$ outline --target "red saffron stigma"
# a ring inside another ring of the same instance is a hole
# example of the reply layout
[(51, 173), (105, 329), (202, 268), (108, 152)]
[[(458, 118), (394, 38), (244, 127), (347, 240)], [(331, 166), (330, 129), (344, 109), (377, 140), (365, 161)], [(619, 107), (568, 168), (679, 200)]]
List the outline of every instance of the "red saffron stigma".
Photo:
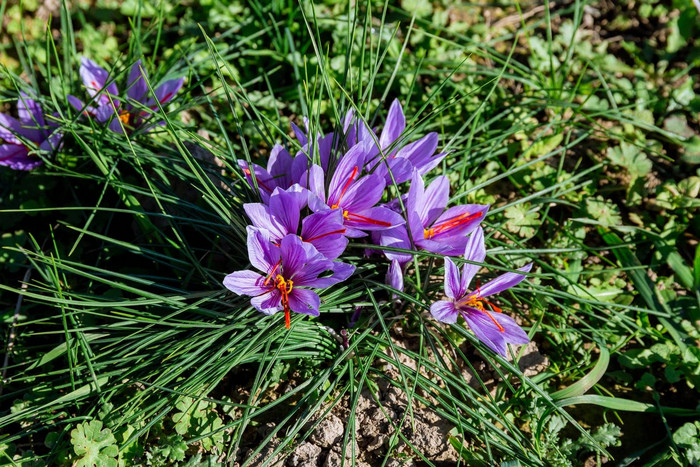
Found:
[(335, 203), (331, 207), (334, 209), (338, 207), (341, 200), (347, 190), (355, 177), (357, 174), (358, 170), (358, 166), (355, 166), (349, 178), (342, 189), (340, 194), (338, 198)]
[(451, 230), (464, 224), (481, 216), (483, 213), (476, 213), (472, 214), (468, 213), (465, 213), (443, 222), (431, 228), (424, 231), (424, 238), (429, 239), (438, 234)]
[(285, 327), (289, 330), (291, 322), (289, 300), (289, 293), (291, 293), (293, 289), (293, 281), (284, 279), (285, 278), (278, 274), (275, 279), (275, 286), (280, 292), (282, 296), (282, 303), (285, 314)]
[(483, 311), (487, 314), (487, 315), (493, 322), (498, 328), (500, 332), (505, 332), (504, 328), (502, 327), (488, 311), (484, 309)]
[(383, 221), (374, 219), (357, 214), (351, 213), (347, 211), (344, 211), (344, 216), (347, 220), (359, 222), (364, 222), (370, 224), (382, 226), (386, 227), (390, 227), (392, 224), (388, 222)]
[(263, 283), (264, 286), (267, 286), (281, 264), (281, 258), (274, 266), (270, 273), (269, 274), (265, 279)]
[(303, 239), (302, 237), (302, 241), (307, 242), (311, 242), (318, 239), (331, 235), (338, 234), (342, 234), (346, 232), (346, 229), (341, 229), (329, 232), (307, 239)]

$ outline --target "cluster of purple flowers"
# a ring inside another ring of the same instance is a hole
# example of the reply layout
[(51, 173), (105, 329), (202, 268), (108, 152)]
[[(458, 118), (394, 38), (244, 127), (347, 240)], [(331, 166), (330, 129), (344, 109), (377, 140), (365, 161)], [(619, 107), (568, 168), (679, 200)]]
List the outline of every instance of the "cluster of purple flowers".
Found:
[[(522, 273), (506, 273), (472, 292), (466, 290), (479, 268), (485, 257), (484, 237), (480, 225), (490, 206), (470, 204), (448, 207), (449, 183), (446, 176), (437, 177), (427, 188), (422, 176), (439, 164), (446, 154), (437, 154), (438, 134), (431, 133), (414, 142), (407, 142), (405, 118), (400, 103), (396, 99), (392, 104), (384, 127), (379, 134), (351, 111), (345, 116), (341, 130), (332, 133), (311, 135), (306, 121), (305, 131), (291, 124), (301, 148), (294, 156), (279, 144), (272, 149), (266, 168), (242, 160), (238, 162), (249, 185), (259, 193), (262, 202), (246, 204), (244, 208), (252, 224), (248, 228), (248, 251), (250, 263), (261, 273), (246, 270), (234, 272), (225, 278), (224, 285), (236, 294), (250, 296), (252, 306), (268, 315), (284, 310), (286, 326), (290, 327), (290, 312), (319, 316), (320, 298), (313, 289), (325, 288), (345, 280), (354, 272), (355, 267), (338, 260), (351, 238), (363, 237), (374, 245), (404, 250), (381, 250), (389, 261), (387, 283), (399, 291), (403, 290), (403, 275), (413, 257), (412, 252), (420, 249), (445, 256), (445, 293), (450, 300), (434, 303), (430, 313), (440, 321), (454, 324), (461, 315), (480, 340), (497, 353), (506, 355), (506, 343), (523, 344), (529, 342), (526, 333), (486, 297), (514, 286), (526, 277)], [(385, 203), (389, 186), (400, 187), (410, 180), (409, 192)], [(463, 256), (468, 261), (461, 274), (448, 256)], [(527, 274), (529, 265), (519, 270)]]
[[(171, 100), (183, 85), (184, 79), (180, 78), (166, 81), (154, 89), (151, 97), (148, 87), (148, 76), (143, 68), (141, 60), (136, 61), (131, 67), (127, 81), (125, 94), (121, 95), (115, 82), (111, 80), (108, 72), (90, 59), (83, 57), (81, 60), (80, 75), (84, 85), (91, 99), (87, 105), (76, 97), (71, 95), (67, 96), (69, 103), (84, 115), (92, 118), (98, 123), (117, 133), (131, 132), (144, 125), (147, 119), (161, 106)], [(144, 129), (148, 131), (150, 127)]]
[[(148, 87), (148, 77), (139, 59), (131, 68), (128, 76), (125, 95), (120, 95), (117, 86), (107, 71), (91, 60), (83, 57), (81, 61), (80, 75), (91, 99), (86, 105), (76, 97), (71, 95), (67, 96), (68, 102), (81, 113), (116, 133), (131, 132), (142, 127), (146, 131), (163, 122), (149, 124), (148, 120), (157, 109), (172, 99), (183, 85), (183, 78), (165, 81), (150, 93)], [(37, 155), (37, 151), (54, 151), (60, 147), (62, 134), (58, 129), (56, 114), (48, 118), (37, 101), (25, 93), (21, 93), (17, 103), (18, 119), (0, 112), (0, 166), (6, 166), (16, 170), (31, 170), (42, 164), (42, 160)]]

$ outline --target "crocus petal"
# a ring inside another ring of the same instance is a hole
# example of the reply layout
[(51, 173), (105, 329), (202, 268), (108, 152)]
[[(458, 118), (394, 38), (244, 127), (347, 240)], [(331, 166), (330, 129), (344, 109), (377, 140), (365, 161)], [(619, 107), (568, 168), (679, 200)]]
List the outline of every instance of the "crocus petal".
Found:
[(366, 231), (383, 230), (399, 226), (405, 224), (405, 220), (397, 213), (385, 207), (379, 206), (358, 212), (344, 212), (345, 223), (343, 224), (347, 227)]
[[(410, 250), (412, 250), (411, 245), (405, 225), (394, 228), (380, 231), (379, 245)], [(408, 262), (412, 259), (412, 255), (393, 251), (383, 250), (388, 259), (392, 261), (397, 260), (400, 264), (404, 264)]]
[(328, 171), (328, 166), (330, 159), (331, 154), (333, 150), (333, 144), (336, 137), (335, 133), (331, 133), (318, 139), (318, 153), (320, 162), (322, 167), (324, 171)]
[(291, 179), (293, 183), (298, 183), (303, 186), (307, 186), (307, 172), (312, 164), (312, 159), (306, 155), (302, 153), (298, 153), (293, 159), (290, 170), (291, 174)]
[(294, 288), (288, 297), (289, 299), (289, 306), (291, 310), (295, 312), (312, 316), (319, 316), (320, 297), (314, 292), (307, 289)]
[(29, 156), (28, 150), (24, 145), (4, 144), (0, 146), (0, 166), (6, 166), (14, 170), (31, 170), (42, 164), (44, 162), (37, 157)]
[(446, 176), (440, 176), (435, 179), (427, 188), (424, 192), (421, 205), (415, 207), (423, 225), (431, 225), (440, 215), (444, 210), (447, 205), (449, 198), (449, 181)]
[(309, 208), (314, 212), (327, 208), (325, 201), (326, 199), (324, 182), (325, 174), (322, 168), (317, 165), (311, 165), (308, 170), (301, 178), (300, 185), (308, 189), (313, 195), (309, 197)]
[(267, 274), (270, 274), (281, 258), (279, 247), (275, 246), (270, 240), (270, 235), (268, 231), (251, 226), (247, 226), (247, 239), (248, 257), (251, 264), (257, 269)]
[(303, 241), (311, 243), (322, 255), (328, 259), (335, 259), (343, 252), (348, 242), (344, 235), (346, 230), (343, 226), (343, 218), (340, 210), (328, 210), (311, 214), (302, 220), (301, 237)]
[(295, 134), (295, 136), (302, 147), (307, 145), (308, 141), (308, 139), (306, 133), (297, 126), (294, 122), (290, 122), (292, 129)]
[(146, 74), (142, 67), (143, 66), (140, 58), (131, 68), (129, 73), (128, 80), (127, 96), (134, 101), (141, 103), (143, 103), (144, 100), (148, 91), (145, 78)]
[(275, 288), (268, 293), (256, 296), (251, 299), (250, 304), (259, 311), (267, 315), (271, 315), (282, 309), (282, 298), (280, 292)]
[(344, 194), (338, 205), (344, 209), (353, 212), (366, 210), (374, 206), (380, 201), (384, 191), (385, 185), (384, 180), (376, 174), (371, 174), (363, 177), (351, 184)]
[[(485, 313), (473, 308), (469, 308), (462, 314), (466, 322), (477, 338), (495, 352), (505, 357), (506, 355), (506, 334), (504, 329), (502, 332), (489, 316)], [(495, 312), (490, 314), (493, 316), (497, 314)]]
[[(467, 260), (479, 263), (483, 263), (486, 255), (483, 230), (480, 226), (469, 236), (465, 247), (464, 258)], [(462, 276), (465, 283), (465, 288), (468, 287), (475, 275), (481, 267), (480, 265), (470, 264), (465, 264), (463, 267)]]
[(117, 85), (113, 82), (104, 88), (109, 76), (108, 72), (89, 59), (82, 56), (80, 70), (80, 75), (84, 85), (87, 89), (89, 95), (93, 97), (100, 93), (100, 95), (97, 99), (97, 103), (104, 104), (109, 102), (109, 97), (103, 93), (109, 93), (114, 100), (118, 94)]
[(6, 142), (14, 144), (21, 144), (20, 138), (17, 138), (16, 134), (22, 134), (22, 130), (20, 122), (15, 118), (5, 114), (0, 113), (0, 139)]
[[(525, 279), (526, 275), (513, 272), (508, 272), (492, 280), (480, 288), (480, 296), (484, 297), (501, 292), (516, 285)], [(531, 263), (517, 270), (527, 273), (532, 269), (532, 263)]]
[(437, 320), (444, 323), (451, 324), (456, 323), (459, 313), (454, 304), (454, 303), (447, 301), (437, 301), (431, 305), (430, 311), (432, 316)]
[(430, 224), (423, 224), (421, 217), (418, 214), (424, 204), (425, 187), (423, 178), (418, 174), (417, 170), (414, 170), (411, 181), (411, 184), (407, 195), (406, 208), (409, 213), (416, 213), (421, 224), (426, 227)]
[(119, 118), (114, 118), (109, 122), (108, 127), (112, 132), (119, 134), (123, 134), (125, 133), (125, 129), (122, 124)]
[[(463, 315), (467, 323), (475, 334), (477, 338), (483, 342), (496, 353), (506, 357), (506, 344), (508, 343), (521, 345), (529, 342), (528, 336), (515, 322), (512, 318), (501, 313), (497, 313), (493, 312), (488, 314), (475, 309), (469, 308)], [(498, 324), (494, 323), (494, 319)]]
[(386, 122), (379, 139), (380, 147), (384, 149), (390, 146), (393, 142), (397, 140), (405, 128), (405, 119), (401, 105), (396, 98), (392, 103), (387, 118)]
[(427, 238), (416, 238), (414, 233), (414, 242), (416, 246), (427, 251), (445, 256), (460, 256), (463, 252), (468, 238), (456, 236), (447, 237), (438, 241), (426, 239)]
[(355, 272), (355, 266), (350, 264), (336, 261), (331, 261), (330, 264), (329, 269), (332, 273), (330, 276), (318, 277), (314, 279), (309, 279), (305, 277), (303, 280), (303, 285), (316, 288), (326, 288), (346, 280), (348, 278)]
[(44, 115), (40, 106), (36, 101), (32, 99), (26, 94), (22, 92), (18, 100), (17, 105), (19, 120), (23, 125), (33, 127), (44, 127), (45, 125)]
[(452, 299), (461, 299), (466, 293), (466, 287), (460, 275), (459, 270), (452, 260), (449, 258), (445, 257), (444, 260), (445, 267), (444, 282), (445, 295)]
[(407, 144), (398, 150), (396, 154), (396, 158), (404, 158), (409, 160), (420, 175), (422, 175), (437, 165), (442, 158), (438, 156), (430, 157), (434, 154), (438, 144), (438, 134), (433, 132), (414, 142)]
[(307, 265), (308, 254), (301, 239), (295, 234), (290, 234), (281, 239), (280, 245), (280, 249), (282, 264), (284, 278), (293, 279), (297, 282), (296, 275), (305, 273), (304, 269)]
[(273, 147), (270, 153), (267, 166), (268, 173), (273, 177), (275, 185), (284, 189), (289, 188), (294, 183), (292, 179), (292, 166), (294, 159), (284, 147), (278, 144)]
[[(404, 291), (403, 271), (400, 264), (397, 260), (392, 260), (386, 274), (386, 283), (393, 288), (399, 291)], [(393, 294), (393, 298), (397, 298), (396, 294)]]
[(329, 185), (327, 202), (329, 206), (339, 205), (343, 202), (345, 194), (352, 184), (359, 179), (363, 165), (365, 144), (358, 144), (347, 152), (339, 161)]
[(283, 237), (289, 233), (279, 223), (274, 221), (270, 215), (269, 207), (261, 203), (245, 203), (243, 207), (253, 226), (258, 228), (267, 230), (270, 235), (270, 241), (277, 244)]
[(48, 152), (52, 152), (59, 149), (61, 147), (62, 143), (63, 134), (59, 131), (55, 131), (50, 134), (48, 138), (43, 141), (39, 146), (40, 150)]
[[(155, 91), (156, 98), (157, 98), (161, 105), (165, 104), (172, 99), (182, 86), (184, 82), (184, 78), (180, 78), (178, 79), (168, 80), (156, 88)], [(153, 102), (148, 106), (154, 109), (154, 111), (156, 107), (155, 102), (150, 101)]]
[(114, 119), (118, 120), (119, 116), (115, 111), (115, 109), (110, 103), (106, 103), (106, 104), (98, 106), (95, 112), (95, 120), (99, 123), (104, 124), (108, 122), (114, 117)]
[[(280, 225), (282, 230), (288, 233), (296, 234), (298, 229), (300, 217), (300, 211), (306, 203), (304, 198), (303, 205), (300, 199), (299, 193), (287, 192), (277, 188), (269, 199), (270, 213)], [(308, 199), (308, 195), (302, 197)]]
[(230, 290), (238, 295), (242, 295), (255, 296), (263, 294), (271, 290), (274, 287), (268, 286), (263, 286), (265, 279), (263, 276), (253, 271), (247, 270), (243, 270), (234, 272), (226, 276), (223, 281), (223, 285)]
[(395, 183), (400, 184), (411, 178), (413, 167), (411, 163), (407, 159), (390, 157), (384, 161), (379, 159), (376, 166), (376, 169), (373, 173), (383, 178), (387, 185), (391, 186)]
[(77, 110), (82, 113), (86, 116), (95, 115), (96, 111), (95, 107), (91, 106), (86, 106), (81, 100), (74, 96), (68, 94), (67, 99), (69, 103)]
[(248, 162), (244, 160), (238, 160), (239, 167), (241, 168), (248, 183), (251, 188), (255, 187), (253, 179), (253, 174), (257, 183), (259, 193), (263, 202), (267, 203), (275, 187), (272, 180), (272, 176), (263, 168), (256, 164)]

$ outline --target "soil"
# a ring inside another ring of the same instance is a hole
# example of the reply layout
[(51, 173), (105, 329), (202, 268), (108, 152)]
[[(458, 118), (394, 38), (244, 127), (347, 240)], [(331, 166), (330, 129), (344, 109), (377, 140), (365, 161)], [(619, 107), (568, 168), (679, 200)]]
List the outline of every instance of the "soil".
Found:
[[(366, 388), (359, 396), (355, 410), (353, 433), (349, 433), (345, 441), (352, 401), (349, 395), (343, 397), (321, 421), (313, 420), (308, 424), (309, 429), (319, 422), (310, 435), (290, 452), (282, 452), (272, 458), (272, 454), (281, 441), (275, 437), (261, 453), (252, 458), (250, 456), (259, 443), (276, 426), (272, 422), (257, 428), (257, 439), (248, 439), (251, 444), (243, 447), (235, 465), (261, 465), (299, 467), (330, 467), (348, 465), (353, 458), (357, 467), (367, 467), (383, 464), (388, 454), (386, 465), (391, 467), (428, 465), (416, 452), (438, 467), (455, 465), (459, 460), (459, 455), (449, 442), (449, 433), (453, 426), (428, 407), (413, 400), (411, 407), (411, 413), (407, 415), (408, 403), (406, 392), (390, 382), (400, 380), (400, 374), (394, 365), (383, 362), (377, 362), (386, 377), (377, 380), (377, 393), (375, 398)], [(521, 371), (529, 377), (544, 371), (549, 365), (547, 358), (540, 353), (536, 342), (530, 342), (522, 351), (522, 356), (518, 362)], [(472, 363), (488, 390), (495, 391), (498, 374), (479, 358), (474, 350)], [(468, 365), (458, 361), (459, 368), (450, 369), (461, 374), (474, 388), (481, 387)], [(402, 341), (393, 340), (398, 350), (401, 363), (412, 369), (416, 368), (415, 361), (401, 353)], [(470, 355), (469, 344), (463, 344), (465, 354)], [(402, 437), (395, 436), (399, 426)]]

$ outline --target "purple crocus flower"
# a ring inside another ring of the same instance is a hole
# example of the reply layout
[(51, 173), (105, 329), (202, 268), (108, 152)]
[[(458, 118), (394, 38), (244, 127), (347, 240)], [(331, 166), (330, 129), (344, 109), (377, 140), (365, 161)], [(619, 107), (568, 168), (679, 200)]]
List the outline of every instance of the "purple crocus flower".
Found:
[(129, 73), (125, 101), (120, 102), (118, 88), (114, 82), (107, 83), (110, 74), (90, 59), (83, 57), (81, 60), (80, 73), (83, 83), (94, 103), (87, 106), (75, 96), (68, 96), (69, 102), (78, 110), (89, 116), (94, 117), (98, 123), (107, 125), (110, 130), (117, 133), (123, 133), (124, 129), (131, 130), (139, 127), (158, 107), (158, 103), (162, 105), (171, 100), (181, 87), (184, 82), (183, 78), (169, 80), (163, 83), (154, 90), (157, 102), (149, 95), (146, 80), (147, 76), (140, 59), (133, 65)]
[[(526, 275), (512, 272), (506, 273), (492, 280), (482, 287), (477, 286), (476, 291), (468, 292), (469, 284), (481, 266), (474, 264), (464, 264), (461, 275), (453, 261), (446, 257), (444, 282), (445, 292), (449, 300), (438, 301), (431, 306), (431, 315), (439, 321), (453, 325), (461, 315), (477, 337), (495, 352), (506, 357), (506, 343), (525, 344), (530, 341), (527, 335), (509, 316), (502, 314), (502, 310), (485, 298), (514, 286), (525, 279)], [(465, 259), (479, 263), (483, 262), (486, 255), (482, 228), (478, 228), (470, 237), (465, 250)], [(532, 263), (517, 270), (526, 273), (530, 271)]]
[(9, 167), (15, 170), (31, 170), (42, 164), (42, 160), (30, 153), (32, 148), (27, 143), (34, 143), (41, 151), (51, 151), (59, 148), (62, 133), (56, 131), (54, 122), (45, 122), (44, 114), (39, 103), (32, 99), (26, 93), (22, 93), (17, 103), (18, 114), (19, 120), (5, 114), (0, 114), (0, 151), (0, 165)]
[[(460, 205), (445, 209), (449, 199), (449, 182), (446, 176), (437, 177), (426, 189), (422, 177), (415, 168), (405, 205), (408, 217), (408, 224), (415, 246), (431, 252), (451, 256), (461, 255), (468, 240), (467, 235), (475, 229), (483, 219), (490, 206), (472, 204)], [(388, 246), (398, 248), (411, 249), (411, 243), (408, 236), (408, 231), (404, 225), (381, 233), (380, 242), (381, 246)], [(410, 255), (398, 253), (385, 252), (390, 259), (396, 259), (402, 262), (410, 261)]]
[[(410, 179), (414, 168), (421, 175), (437, 166), (446, 154), (439, 154), (434, 156), (438, 143), (438, 134), (434, 132), (430, 133), (419, 140), (408, 144), (400, 137), (406, 128), (406, 120), (400, 102), (395, 98), (390, 107), (386, 121), (378, 140), (379, 145), (375, 144), (371, 135), (367, 135), (365, 130), (362, 138), (370, 138), (373, 142), (372, 146), (367, 155), (366, 164), (366, 171), (375, 173), (384, 178), (387, 184), (394, 182), (401, 183)], [(382, 161), (382, 152), (386, 161)], [(359, 127), (366, 129), (366, 124)]]
[(367, 148), (367, 143), (361, 143), (356, 145), (341, 158), (330, 181), (326, 196), (324, 171), (321, 167), (314, 165), (310, 167), (308, 173), (302, 177), (302, 186), (308, 181), (307, 185), (312, 194), (309, 201), (309, 205), (313, 211), (320, 211), (330, 209), (339, 209), (342, 213), (346, 230), (345, 235), (349, 237), (360, 237), (366, 235), (363, 231), (384, 230), (401, 225), (405, 222), (401, 216), (387, 207), (377, 206), (383, 195), (385, 184), (384, 180), (379, 176), (371, 174), (360, 177)]
[[(287, 190), (276, 188), (270, 197), (267, 205), (262, 203), (253, 203), (245, 204), (244, 208), (254, 226), (269, 231), (271, 241), (278, 245), (284, 237), (290, 234), (298, 235), (302, 241), (310, 243), (326, 258), (332, 260), (337, 258), (344, 251), (348, 241), (343, 234), (347, 231), (344, 226), (342, 213), (338, 210), (329, 210), (313, 213), (301, 219), (301, 213), (308, 203), (309, 191), (296, 184)], [(301, 231), (299, 232), (300, 219), (301, 221)]]
[(266, 169), (256, 164), (248, 162), (244, 160), (238, 160), (238, 164), (243, 171), (249, 185), (254, 188), (253, 174), (254, 173), (260, 195), (264, 203), (267, 204), (272, 193), (278, 188), (285, 190), (289, 188), (295, 183), (299, 183), (302, 174), (306, 171), (307, 167), (306, 163), (300, 159), (298, 163), (295, 158), (282, 146), (277, 143), (271, 150)]
[[(303, 242), (298, 236), (291, 234), (281, 239), (279, 246), (271, 242), (269, 231), (248, 226), (248, 253), (251, 264), (265, 275), (249, 270), (237, 271), (227, 276), (223, 282), (228, 289), (239, 295), (252, 296), (251, 305), (264, 314), (270, 315), (282, 309), (285, 313), (285, 326), (290, 328), (290, 311), (313, 316), (319, 316), (320, 299), (316, 292), (304, 287), (325, 288), (347, 279), (354, 271), (354, 265), (328, 260), (309, 243)], [(330, 276), (319, 276), (327, 272), (331, 272)]]

